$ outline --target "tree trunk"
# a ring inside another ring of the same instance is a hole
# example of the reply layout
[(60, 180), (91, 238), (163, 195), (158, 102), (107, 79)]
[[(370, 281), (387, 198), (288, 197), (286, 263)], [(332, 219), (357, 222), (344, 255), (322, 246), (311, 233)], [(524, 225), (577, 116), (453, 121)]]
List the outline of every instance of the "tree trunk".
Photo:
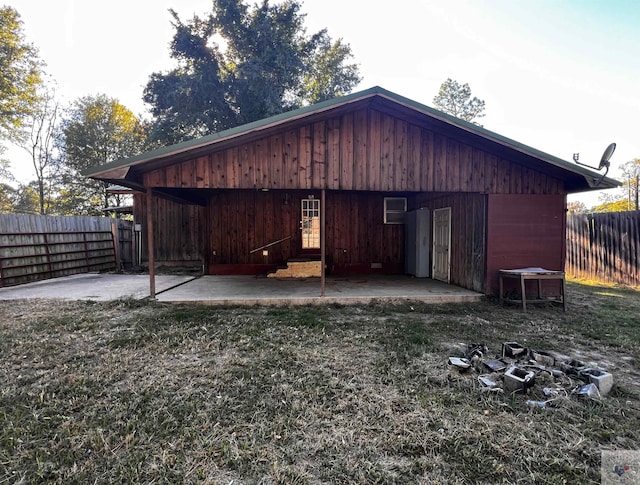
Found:
[(44, 182), (41, 176), (38, 179), (38, 189), (39, 201), (40, 213), (41, 215), (45, 215), (44, 204)]

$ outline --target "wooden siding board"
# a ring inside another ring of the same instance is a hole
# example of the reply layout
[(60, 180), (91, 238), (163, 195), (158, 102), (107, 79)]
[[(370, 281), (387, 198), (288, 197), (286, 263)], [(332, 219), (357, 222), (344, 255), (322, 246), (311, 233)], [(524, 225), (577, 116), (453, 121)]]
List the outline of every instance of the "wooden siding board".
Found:
[(223, 157), (226, 168), (226, 175), (228, 188), (237, 188), (242, 186), (243, 182), (243, 162), (241, 158), (241, 147), (235, 146), (224, 151), (224, 157)]
[(210, 166), (209, 175), (212, 187), (219, 188), (225, 188), (225, 178), (226, 178), (222, 172), (223, 165), (222, 156), (221, 152), (211, 153), (210, 158), (211, 162)]
[(253, 158), (251, 155), (252, 144), (243, 144), (238, 148), (239, 171), (240, 175), (239, 186), (238, 188), (251, 188), (255, 187), (254, 171), (253, 162)]
[(407, 161), (407, 190), (412, 191), (419, 191), (421, 182), (421, 131), (419, 127), (414, 125), (409, 125), (408, 132)]
[(353, 168), (354, 174), (352, 187), (356, 190), (367, 190), (368, 170), (367, 147), (367, 137), (368, 117), (367, 110), (363, 109), (356, 111), (354, 119), (354, 159)]
[(434, 184), (433, 191), (447, 192), (446, 169), (447, 142), (445, 137), (439, 134), (434, 134)]
[(183, 188), (191, 188), (196, 186), (195, 177), (195, 160), (191, 160), (180, 164), (180, 170), (179, 174), (180, 178), (179, 186)]
[(408, 123), (402, 120), (396, 119), (394, 124), (395, 136), (394, 154), (393, 158), (394, 170), (394, 185), (393, 190), (399, 190), (404, 191), (408, 190), (408, 172), (407, 168), (408, 160), (408, 143), (407, 139), (408, 133)]
[(421, 172), (423, 175), (421, 179), (421, 187), (422, 191), (434, 191), (434, 137), (432, 132), (427, 130), (422, 130), (422, 137), (421, 162)]
[(354, 155), (354, 115), (350, 113), (343, 116), (340, 131), (340, 163), (338, 187), (344, 190), (349, 190), (353, 189)]
[(284, 178), (283, 187), (290, 189), (294, 189), (297, 188), (298, 178), (299, 159), (298, 148), (298, 133), (294, 130), (289, 130), (285, 132), (283, 140), (283, 158), (284, 170), (283, 168)]
[(388, 191), (393, 191), (396, 183), (394, 169), (394, 149), (394, 119), (390, 116), (382, 115), (381, 132), (381, 190)]
[(270, 188), (270, 175), (269, 170), (270, 166), (269, 161), (270, 160), (269, 143), (269, 139), (261, 139), (256, 142), (256, 166), (258, 170), (256, 179), (257, 183), (257, 187), (261, 189), (266, 188), (266, 189)]
[(485, 181), (488, 182), (487, 187), (487, 191), (490, 193), (497, 193), (497, 187), (498, 181), (497, 177), (498, 165), (498, 157), (490, 153), (486, 157), (487, 174), (485, 176)]
[(371, 110), (369, 117), (368, 128), (368, 159), (367, 182), (367, 186), (370, 190), (377, 191), (381, 189), (382, 171), (381, 122), (381, 113), (375, 110)]
[(472, 156), (472, 148), (466, 144), (460, 144), (459, 148), (460, 164), (460, 190), (464, 192), (474, 192), (471, 176), (473, 175)]
[(200, 157), (196, 159), (195, 166), (195, 180), (197, 188), (207, 188), (208, 186), (207, 180), (208, 176), (206, 168), (206, 157)]
[(269, 155), (268, 169), (269, 177), (269, 187), (275, 189), (284, 187), (284, 170), (285, 172), (284, 162), (282, 136), (280, 135), (270, 136), (268, 141), (270, 150)]
[(517, 194), (522, 192), (522, 168), (520, 164), (512, 163), (511, 171), (510, 186), (510, 194)]
[(459, 144), (454, 140), (448, 139), (446, 145), (446, 182), (444, 186), (447, 191), (454, 192), (460, 191), (460, 165)]
[(327, 152), (326, 123), (324, 120), (313, 124), (313, 147), (312, 170), (312, 188), (321, 189), (326, 187)]
[(510, 193), (510, 186), (511, 168), (512, 164), (508, 160), (500, 159), (498, 161), (497, 170), (496, 193)]
[(300, 147), (299, 152), (299, 170), (298, 174), (299, 186), (302, 189), (307, 189), (311, 188), (312, 174), (311, 164), (312, 156), (312, 134), (310, 125), (302, 125), (299, 130)]
[(330, 189), (336, 190), (340, 188), (341, 175), (341, 123), (339, 118), (334, 118), (327, 121), (327, 148), (328, 152), (327, 161), (327, 188)]

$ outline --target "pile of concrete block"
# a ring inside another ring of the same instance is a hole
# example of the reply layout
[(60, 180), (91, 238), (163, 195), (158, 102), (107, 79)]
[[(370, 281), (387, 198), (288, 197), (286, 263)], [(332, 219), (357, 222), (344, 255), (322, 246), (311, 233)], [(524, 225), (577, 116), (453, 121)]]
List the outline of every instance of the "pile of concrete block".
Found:
[(504, 342), (500, 353), (491, 356), (486, 345), (473, 343), (468, 344), (463, 356), (451, 356), (448, 361), (449, 367), (462, 374), (477, 375), (478, 382), (482, 390), (510, 393), (530, 394), (535, 390), (537, 395), (544, 395), (545, 399), (538, 401), (526, 401), (532, 405), (543, 407), (562, 397), (576, 396), (595, 399), (605, 396), (612, 390), (614, 382), (612, 374), (603, 369), (588, 365), (576, 359), (552, 352), (527, 348), (517, 342)]

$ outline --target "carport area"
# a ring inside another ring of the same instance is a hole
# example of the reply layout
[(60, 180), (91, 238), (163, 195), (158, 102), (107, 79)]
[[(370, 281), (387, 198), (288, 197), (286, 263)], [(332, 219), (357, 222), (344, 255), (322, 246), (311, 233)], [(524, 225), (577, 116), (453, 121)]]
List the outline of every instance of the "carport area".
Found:
[[(330, 277), (326, 278), (325, 297), (320, 297), (320, 283), (318, 278), (296, 279), (281, 279), (247, 276), (216, 276), (156, 275), (156, 300), (169, 303), (192, 303), (214, 305), (284, 305), (369, 303), (373, 301), (395, 302), (400, 301), (420, 301), (428, 303), (458, 303), (479, 301), (483, 295), (469, 290), (428, 279), (414, 278), (407, 276), (390, 276), (368, 275), (360, 277)], [(106, 301), (124, 298), (145, 299), (149, 294), (149, 275), (102, 274), (82, 274), (0, 289), (0, 300), (31, 298), (49, 298)]]

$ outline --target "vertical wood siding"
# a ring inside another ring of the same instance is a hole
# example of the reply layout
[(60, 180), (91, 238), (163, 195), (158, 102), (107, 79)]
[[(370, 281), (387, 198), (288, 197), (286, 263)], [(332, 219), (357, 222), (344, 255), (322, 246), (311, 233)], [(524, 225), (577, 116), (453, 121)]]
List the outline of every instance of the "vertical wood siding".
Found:
[[(207, 230), (207, 243), (210, 264), (225, 265), (277, 265), (301, 256), (300, 210), (301, 200), (311, 195), (318, 199), (320, 194), (315, 192), (287, 191), (224, 191), (212, 196), (206, 211), (206, 217), (209, 222)], [(371, 263), (380, 263), (380, 271), (399, 273), (403, 272), (404, 248), (404, 227), (400, 225), (384, 225), (383, 220), (383, 194), (327, 192), (325, 208), (327, 231), (327, 258), (329, 269), (339, 273), (359, 272), (371, 269)], [(287, 239), (268, 248), (268, 255), (264, 256), (261, 250), (252, 253), (253, 250), (283, 239)]]
[[(153, 197), (153, 204), (155, 256), (157, 265), (193, 265), (202, 264), (205, 250), (204, 243), (204, 232), (201, 228), (206, 227), (206, 221), (204, 217), (205, 208), (195, 205), (181, 204), (158, 197)], [(148, 261), (148, 250), (146, 232), (147, 225), (146, 216), (146, 194), (135, 193), (134, 198), (134, 218), (136, 224), (142, 224), (142, 261)]]
[(425, 194), (417, 197), (417, 208), (427, 207), (431, 211), (438, 208), (451, 207), (451, 242), (450, 251), (451, 273), (451, 283), (457, 285), (480, 292), (485, 290), (485, 253), (486, 202), (487, 196), (479, 194)]
[[(198, 260), (217, 265), (273, 265), (300, 256), (299, 200), (311, 194), (319, 198), (321, 189), (327, 189), (327, 259), (330, 269), (336, 272), (367, 271), (381, 267), (385, 271), (404, 272), (404, 226), (383, 225), (383, 195), (407, 196), (411, 207), (452, 207), (451, 283), (479, 291), (491, 292), (497, 280), (497, 268), (518, 266), (517, 262), (523, 260), (535, 265), (556, 267), (563, 261), (556, 256), (564, 251), (564, 186), (561, 180), (513, 160), (503, 158), (469, 142), (470, 138), (456, 138), (435, 130), (428, 119), (409, 121), (369, 107), (314, 121), (300, 120), (283, 128), (280, 132), (230, 147), (214, 147), (211, 154), (144, 173), (142, 182), (149, 187), (202, 188), (210, 198), (206, 209), (159, 200), (154, 209), (158, 260)], [(251, 250), (287, 237), (286, 241), (270, 247), (267, 256)], [(136, 214), (144, 214), (144, 198), (137, 197)], [(526, 229), (537, 220), (545, 231), (540, 233)], [(553, 222), (539, 219), (551, 207)], [(554, 256), (538, 257), (543, 252)]]
[(281, 133), (258, 139), (239, 146), (214, 152), (206, 156), (151, 171), (144, 175), (144, 185), (154, 187), (234, 189), (312, 189), (413, 192), (465, 192), (511, 194), (562, 194), (565, 188), (560, 180), (431, 130), (428, 125), (419, 126), (372, 109), (363, 109), (354, 112), (286, 129)]

